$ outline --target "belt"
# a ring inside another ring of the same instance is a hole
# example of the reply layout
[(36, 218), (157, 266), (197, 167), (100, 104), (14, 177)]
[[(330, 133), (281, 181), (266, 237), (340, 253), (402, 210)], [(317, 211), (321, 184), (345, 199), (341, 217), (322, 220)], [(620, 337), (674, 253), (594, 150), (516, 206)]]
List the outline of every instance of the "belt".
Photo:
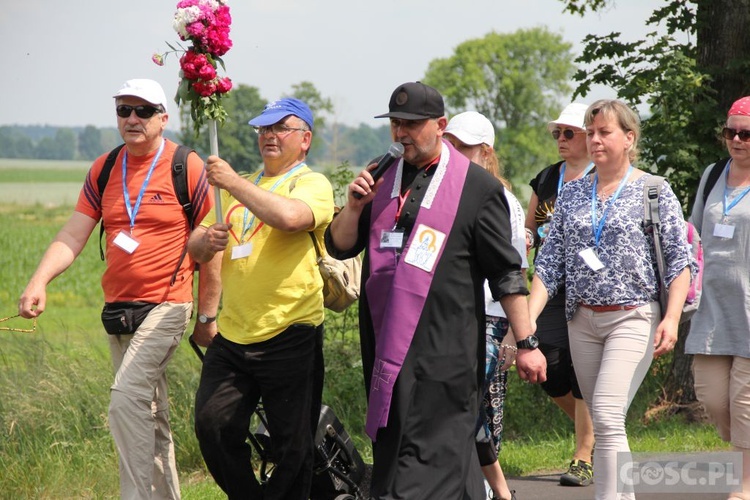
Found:
[(605, 312), (624, 311), (636, 309), (641, 306), (635, 305), (591, 305), (580, 303), (580, 306), (591, 310), (595, 312)]

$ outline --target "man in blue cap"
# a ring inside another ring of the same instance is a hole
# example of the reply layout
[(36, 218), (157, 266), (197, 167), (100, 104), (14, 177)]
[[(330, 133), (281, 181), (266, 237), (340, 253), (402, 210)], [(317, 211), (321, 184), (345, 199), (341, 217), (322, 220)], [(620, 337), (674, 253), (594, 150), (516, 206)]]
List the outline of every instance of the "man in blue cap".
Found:
[[(201, 293), (203, 310), (215, 317), (223, 287), (222, 309), (216, 322), (197, 323), (193, 338), (207, 348), (196, 398), (195, 427), (202, 454), (211, 474), (229, 498), (257, 499), (308, 499), (313, 473), (313, 422), (317, 422), (322, 391), (322, 330), (324, 318), (323, 287), (311, 234), (322, 248), (323, 233), (332, 219), (334, 207), (332, 187), (324, 175), (312, 172), (304, 162), (312, 140), (313, 116), (308, 106), (298, 99), (286, 98), (269, 103), (261, 114), (248, 122), (256, 129), (264, 169), (247, 176), (238, 175), (227, 162), (214, 155), (207, 159), (207, 182), (222, 189), (222, 220), (216, 221), (215, 212), (206, 217), (190, 237), (188, 248), (194, 259), (201, 263), (221, 259), (221, 277), (209, 280)], [(261, 397), (277, 465), (263, 490), (253, 474), (250, 446), (245, 441), (252, 415)]]

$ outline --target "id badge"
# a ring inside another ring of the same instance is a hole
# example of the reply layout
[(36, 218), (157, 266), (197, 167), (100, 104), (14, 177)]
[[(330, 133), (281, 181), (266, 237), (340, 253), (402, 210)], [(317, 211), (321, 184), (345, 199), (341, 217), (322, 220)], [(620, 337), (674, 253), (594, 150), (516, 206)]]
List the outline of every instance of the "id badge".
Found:
[(113, 243), (124, 251), (129, 254), (133, 254), (134, 252), (140, 244), (140, 242), (134, 238), (128, 233), (122, 230), (121, 230), (114, 239)]
[(431, 272), (446, 238), (445, 234), (421, 223), (417, 228), (411, 244), (403, 261), (428, 272)]
[(244, 244), (233, 247), (232, 250), (231, 259), (234, 260), (248, 257), (252, 252), (252, 244), (253, 243), (249, 242)]
[(714, 229), (713, 236), (728, 239), (732, 239), (734, 234), (735, 226), (727, 224), (717, 223)]
[(402, 248), (403, 244), (404, 230), (402, 229), (395, 229), (389, 231), (384, 229), (381, 233), (380, 242), (380, 248)]
[(604, 265), (598, 257), (593, 247), (589, 247), (579, 252), (579, 255), (587, 266), (594, 271), (598, 271), (604, 268)]

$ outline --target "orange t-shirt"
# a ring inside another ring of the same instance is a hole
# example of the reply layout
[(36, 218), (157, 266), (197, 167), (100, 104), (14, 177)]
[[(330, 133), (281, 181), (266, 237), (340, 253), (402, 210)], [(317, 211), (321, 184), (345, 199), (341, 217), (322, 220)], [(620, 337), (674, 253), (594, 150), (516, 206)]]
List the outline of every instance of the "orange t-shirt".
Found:
[[(112, 242), (121, 231), (130, 234), (130, 220), (125, 204), (122, 177), (122, 164), (125, 148), (121, 150), (112, 168), (107, 186), (101, 199), (98, 192), (97, 181), (104, 164), (107, 154), (101, 156), (94, 161), (79, 196), (75, 210), (96, 220), (103, 218), (106, 236), (106, 269), (101, 280), (106, 302), (141, 301), (156, 303), (169, 302), (191, 302), (193, 298), (193, 273), (194, 263), (188, 254), (183, 261), (173, 286), (169, 284), (190, 233), (186, 216), (178, 201), (172, 181), (171, 164), (177, 145), (168, 140), (145, 189), (136, 216), (132, 237), (140, 243), (131, 255)], [(201, 220), (213, 207), (213, 191), (207, 182), (203, 161), (196, 153), (188, 155), (188, 190), (197, 222)], [(135, 208), (136, 201), (157, 151), (144, 156), (127, 155), (126, 181), (131, 207)]]

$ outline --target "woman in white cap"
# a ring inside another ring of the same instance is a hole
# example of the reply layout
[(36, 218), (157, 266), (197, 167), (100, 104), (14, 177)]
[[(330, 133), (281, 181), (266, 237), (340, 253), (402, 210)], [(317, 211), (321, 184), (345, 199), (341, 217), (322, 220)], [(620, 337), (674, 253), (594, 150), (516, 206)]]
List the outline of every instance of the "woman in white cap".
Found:
[[(565, 317), (565, 291), (563, 287), (547, 304), (537, 321), (537, 334), (540, 349), (547, 359), (547, 381), (541, 384), (543, 389), (574, 423), (576, 447), (567, 471), (560, 476), (560, 484), (566, 486), (588, 486), (593, 480), (592, 456), (594, 443), (593, 424), (579, 387), (572, 361), (569, 344), (567, 323)], [(593, 165), (588, 158), (584, 120), (587, 104), (572, 103), (566, 106), (558, 118), (548, 123), (548, 128), (557, 146), (561, 161), (544, 168), (530, 183), (532, 190), (526, 220), (526, 224), (529, 246), (535, 248), (537, 254), (547, 235), (558, 196), (566, 183), (582, 177), (592, 170)]]
[[(507, 383), (507, 370), (514, 362), (516, 350), (514, 338), (504, 311), (498, 302), (493, 300), (485, 282), (486, 312), (486, 349), (485, 382), (482, 410), (477, 423), (478, 430), (476, 446), (483, 472), (491, 490), (493, 499), (515, 500), (515, 492), (510, 490), (497, 458), (499, 450), (503, 425), (503, 409)], [(522, 259), (522, 268), (527, 268), (523, 208), (510, 190), (510, 183), (501, 176), (499, 163), (494, 148), (495, 134), (493, 124), (483, 115), (473, 110), (455, 115), (445, 129), (444, 136), (459, 152), (494, 175), (505, 187), (505, 195), (509, 205), (512, 231), (512, 242)]]

